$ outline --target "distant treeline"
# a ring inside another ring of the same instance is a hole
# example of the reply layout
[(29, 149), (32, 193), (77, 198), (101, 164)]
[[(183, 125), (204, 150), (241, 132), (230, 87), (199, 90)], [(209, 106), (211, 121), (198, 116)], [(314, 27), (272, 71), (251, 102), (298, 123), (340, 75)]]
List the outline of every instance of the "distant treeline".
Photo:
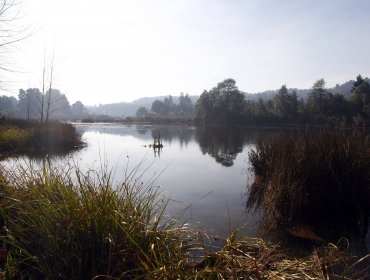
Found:
[(325, 80), (321, 79), (315, 82), (311, 90), (309, 91), (307, 100), (299, 99), (295, 91), (289, 92), (286, 85), (282, 86), (272, 99), (266, 101), (261, 98), (257, 100), (245, 100), (245, 96), (236, 86), (235, 80), (231, 79), (227, 79), (220, 83), (215, 87), (208, 91), (204, 91), (198, 100), (195, 106), (194, 120), (198, 123), (238, 124), (251, 125), (312, 124), (332, 124), (336, 125), (353, 123), (357, 125), (365, 124), (369, 126), (370, 116), (370, 84), (359, 75), (356, 79), (351, 90), (351, 94), (347, 99), (342, 94), (329, 92), (325, 87)]
[[(38, 88), (32, 88), (25, 90), (21, 89), (17, 98), (5, 96), (0, 96), (0, 116), (17, 118), (41, 120), (46, 118), (62, 120), (115, 121), (147, 121), (151, 122), (181, 119), (199, 124), (236, 124), (256, 126), (267, 125), (327, 124), (339, 125), (343, 124), (370, 125), (370, 87), (369, 82), (359, 75), (355, 80), (329, 90), (325, 88), (324, 78), (316, 81), (310, 90), (292, 90), (283, 85), (277, 92), (271, 91), (271, 95), (263, 94), (256, 94), (253, 100), (250, 94), (246, 94), (237, 88), (235, 80), (228, 78), (209, 91), (205, 90), (195, 102), (195, 97), (181, 93), (179, 97), (168, 96), (163, 99), (158, 98), (145, 105), (140, 105), (139, 101), (131, 103), (136, 106), (136, 118), (124, 117), (129, 116), (125, 110), (120, 110), (120, 116), (117, 120), (117, 112), (111, 114), (114, 110), (105, 111), (103, 115), (85, 107), (79, 100), (71, 105), (66, 96), (56, 89), (49, 90), (43, 95)], [(109, 106), (117, 105), (117, 109), (121, 103), (116, 103)], [(141, 99), (149, 101), (150, 97)]]
[(135, 115), (139, 118), (150, 116), (170, 116), (168, 115), (177, 116), (185, 116), (189, 117), (193, 115), (194, 109), (194, 105), (191, 98), (188, 94), (181, 93), (176, 104), (174, 101), (174, 98), (171, 96), (165, 97), (163, 101), (158, 99), (153, 102), (151, 106), (151, 112), (145, 107), (139, 107)]
[(56, 89), (49, 90), (43, 95), (38, 88), (30, 88), (26, 90), (20, 89), (19, 92), (18, 98), (6, 96), (0, 96), (0, 116), (5, 117), (44, 121), (48, 119), (69, 120), (75, 118), (80, 118), (86, 116), (87, 111), (84, 105), (79, 101), (75, 102), (71, 106), (66, 96)]

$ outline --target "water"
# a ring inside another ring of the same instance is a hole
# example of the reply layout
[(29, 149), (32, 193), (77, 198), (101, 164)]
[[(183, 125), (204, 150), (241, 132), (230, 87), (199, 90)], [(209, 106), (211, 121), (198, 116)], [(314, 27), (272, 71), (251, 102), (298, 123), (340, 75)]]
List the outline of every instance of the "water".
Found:
[[(112, 171), (115, 183), (122, 181), (126, 173), (135, 170), (139, 166), (137, 176), (143, 173), (140, 180), (145, 184), (155, 179), (154, 185), (159, 187), (163, 195), (171, 199), (165, 213), (179, 220), (179, 223), (189, 223), (192, 227), (205, 229), (209, 233), (225, 238), (232, 229), (241, 228), (241, 232), (249, 236), (259, 236), (263, 235), (258, 226), (259, 217), (258, 213), (247, 213), (245, 206), (247, 198), (247, 185), (252, 178), (249, 171), (248, 152), (254, 148), (257, 140), (272, 134), (276, 130), (254, 130), (238, 127), (208, 127), (198, 128), (190, 126), (156, 125), (84, 124), (75, 124), (83, 139), (87, 143), (87, 147), (77, 152), (61, 157), (50, 157), (50, 163), (52, 167), (70, 168), (78, 165), (82, 171), (107, 169)], [(30, 164), (42, 166), (42, 160), (25, 158), (9, 159), (1, 163), (11, 169), (14, 164)], [(162, 138), (163, 148), (159, 151), (149, 146), (157, 135)], [(287, 237), (279, 235), (273, 238), (270, 234), (268, 238), (279, 242)], [(370, 242), (368, 234), (365, 243), (369, 249)]]
[[(82, 135), (83, 140), (87, 143), (87, 147), (79, 151), (64, 157), (50, 157), (50, 164), (54, 167), (62, 167), (78, 165), (82, 171), (106, 169), (112, 171), (116, 182), (122, 181), (126, 174), (140, 165), (138, 174), (144, 173), (141, 180), (144, 184), (156, 178), (154, 185), (159, 186), (162, 194), (171, 199), (166, 212), (169, 215), (178, 219), (180, 223), (188, 223), (193, 227), (206, 229), (209, 233), (226, 237), (229, 231), (242, 226), (243, 232), (252, 236), (259, 235), (257, 226), (258, 214), (248, 214), (245, 209), (247, 184), (250, 179), (248, 156), (248, 151), (253, 148), (257, 136), (255, 132), (239, 128), (212, 127), (198, 128), (186, 126), (152, 125), (85, 124), (76, 124), (77, 129)], [(24, 164), (43, 165), (40, 161), (23, 158), (17, 160), (9, 159), (4, 164), (10, 167), (16, 162)], [(148, 146), (153, 142), (154, 137), (160, 135), (164, 146), (159, 152)]]
[[(245, 209), (246, 193), (246, 187), (250, 176), (248, 172), (248, 152), (254, 145), (253, 137), (243, 130), (217, 127), (197, 128), (184, 126), (134, 125), (77, 125), (78, 130), (83, 134), (83, 138), (88, 144), (87, 148), (73, 155), (74, 160), (78, 161), (82, 169), (98, 169), (104, 162), (109, 170), (114, 170), (114, 176), (117, 181), (123, 179), (126, 171), (132, 170), (141, 163), (140, 171), (146, 170), (142, 179), (144, 183), (148, 182), (153, 178), (157, 178), (154, 184), (160, 186), (160, 190), (171, 200), (167, 208), (167, 214), (177, 218), (183, 223), (188, 223), (195, 227), (201, 227), (206, 229), (211, 233), (226, 236), (230, 230), (239, 227), (244, 227), (244, 231), (252, 235), (257, 235), (256, 224), (258, 216), (247, 214)], [(150, 147), (155, 136), (160, 136), (163, 142), (163, 148), (159, 152)]]

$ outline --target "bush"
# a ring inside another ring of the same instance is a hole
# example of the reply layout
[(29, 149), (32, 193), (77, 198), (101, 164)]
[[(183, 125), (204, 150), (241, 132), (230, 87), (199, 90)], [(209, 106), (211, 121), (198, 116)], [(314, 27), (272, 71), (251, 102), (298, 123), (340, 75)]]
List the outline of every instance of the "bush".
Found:
[(266, 223), (271, 226), (281, 225), (285, 227), (301, 225), (309, 226), (324, 236), (336, 238), (340, 235), (366, 235), (370, 209), (370, 154), (368, 138), (356, 131), (351, 133), (343, 131), (331, 130), (321, 130), (312, 132), (308, 131), (301, 133), (275, 136), (267, 141), (258, 143), (255, 149), (250, 152), (249, 158), (255, 178), (249, 189), (249, 197), (247, 203), (249, 209), (255, 208), (263, 210)]
[(6, 155), (11, 154), (28, 154), (39, 155), (59, 153), (65, 153), (82, 147), (84, 143), (81, 140), (81, 135), (79, 135), (73, 125), (65, 123), (53, 122), (40, 124), (32, 121), (16, 120), (8, 120), (0, 123), (0, 152)]
[(3, 153), (15, 151), (25, 146), (30, 136), (30, 131), (20, 129), (16, 127), (6, 127), (8, 128), (3, 128), (0, 133), (0, 152), (4, 152)]
[(27, 143), (28, 147), (34, 150), (46, 150), (51, 153), (56, 152), (63, 152), (81, 147), (82, 143), (81, 140), (81, 136), (77, 133), (75, 128), (72, 124), (55, 122), (56, 123), (49, 123), (36, 126), (32, 128), (32, 134)]

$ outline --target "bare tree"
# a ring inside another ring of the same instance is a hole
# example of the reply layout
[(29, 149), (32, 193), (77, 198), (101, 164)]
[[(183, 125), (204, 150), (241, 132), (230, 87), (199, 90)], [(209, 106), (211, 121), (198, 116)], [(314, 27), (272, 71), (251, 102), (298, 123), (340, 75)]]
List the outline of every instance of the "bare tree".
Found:
[(33, 34), (26, 31), (29, 28), (21, 28), (16, 26), (15, 24), (20, 16), (19, 15), (18, 3), (17, 0), (0, 0), (0, 75), (2, 76), (0, 80), (0, 88), (3, 88), (6, 84), (3, 78), (4, 72), (15, 72), (9, 60), (9, 56), (10, 48), (15, 46), (17, 42), (21, 41), (27, 38)]
[(51, 64), (50, 73), (50, 77), (49, 92), (47, 106), (46, 113), (46, 117), (45, 121), (47, 122), (49, 121), (50, 109), (51, 103), (52, 85), (53, 79), (54, 61), (54, 50), (53, 52)]
[(40, 122), (42, 123), (44, 118), (44, 105), (45, 89), (45, 79), (46, 63), (46, 49), (44, 49), (44, 60), (43, 67), (42, 84), (42, 92), (41, 109), (41, 118)]

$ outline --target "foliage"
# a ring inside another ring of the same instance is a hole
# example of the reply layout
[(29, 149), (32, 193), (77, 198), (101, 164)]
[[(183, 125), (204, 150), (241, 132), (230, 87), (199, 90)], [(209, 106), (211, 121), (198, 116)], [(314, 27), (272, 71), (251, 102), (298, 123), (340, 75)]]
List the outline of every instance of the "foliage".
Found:
[(77, 101), (71, 105), (71, 112), (74, 117), (79, 117), (79, 118), (83, 117), (87, 115), (87, 110), (86, 108), (81, 101)]
[(297, 94), (294, 92), (290, 94), (285, 84), (280, 89), (278, 93), (274, 96), (273, 103), (275, 108), (275, 113), (280, 119), (291, 120), (295, 119), (298, 113), (298, 105)]
[(271, 100), (264, 100), (260, 98), (256, 100), (244, 100), (244, 94), (239, 91), (235, 85), (235, 81), (231, 79), (226, 80), (214, 88), (209, 91), (204, 91), (198, 100), (195, 109), (195, 121), (198, 123), (240, 124), (257, 126), (264, 125), (289, 125), (312, 124), (331, 124), (339, 126), (348, 123), (353, 123), (356, 125), (362, 123), (366, 125), (370, 123), (370, 86), (360, 75), (353, 84), (352, 94), (348, 99), (338, 93), (333, 94), (325, 88), (325, 79), (320, 79), (315, 82), (308, 96), (306, 104), (302, 99), (298, 100), (297, 94), (294, 90), (290, 92), (284, 84)]
[(6, 153), (16, 151), (20, 149), (21, 147), (25, 147), (30, 137), (30, 131), (19, 129), (20, 128), (10, 126), (4, 129), (1, 129), (0, 136), (0, 152), (2, 153)]
[(366, 235), (370, 210), (370, 155), (368, 138), (357, 131), (352, 132), (332, 130), (317, 131), (275, 136), (267, 141), (258, 143), (255, 149), (250, 152), (249, 158), (255, 178), (249, 189), (248, 209), (254, 208), (263, 210), (266, 223), (271, 226), (281, 225), (287, 227), (304, 225), (312, 228), (323, 236), (330, 238), (338, 238), (342, 235), (349, 237)]
[(362, 118), (366, 119), (370, 119), (370, 85), (359, 76), (354, 84), (354, 86), (352, 90), (352, 94), (350, 97), (350, 103), (352, 114), (357, 114), (361, 116)]
[[(42, 105), (42, 101), (43, 97), (42, 94), (38, 88), (30, 88), (25, 91), (22, 89), (19, 90), (18, 112), (17, 115), (18, 117), (30, 120), (31, 119), (35, 119), (39, 120), (41, 115)], [(49, 109), (50, 119), (66, 119), (70, 118), (71, 112), (71, 107), (68, 100), (66, 96), (56, 89), (53, 89), (46, 92), (45, 100), (49, 100), (49, 94), (50, 96), (50, 104)], [(44, 116), (46, 116), (47, 106), (44, 106)]]
[(190, 97), (187, 93), (185, 96), (182, 92), (179, 97), (179, 101), (176, 105), (171, 95), (165, 98), (164, 101), (156, 100), (152, 103), (151, 110), (153, 112), (158, 114), (162, 116), (166, 116), (170, 114), (175, 115), (180, 115), (191, 116), (193, 112), (194, 108), (194, 106)]
[(226, 79), (208, 92), (204, 91), (198, 100), (196, 104), (196, 115), (195, 117), (198, 122), (211, 123), (238, 123), (241, 119), (244, 101), (244, 95), (240, 92), (236, 86), (235, 80), (231, 79)]
[(3, 95), (4, 96), (0, 96), (0, 116), (6, 116), (4, 117), (11, 116), (15, 117), (14, 116), (17, 110), (18, 101), (16, 98)]
[(46, 124), (38, 124), (37, 122), (17, 120), (0, 121), (0, 153), (3, 155), (22, 154), (24, 153), (38, 155), (38, 154), (42, 155), (46, 153), (65, 153), (65, 152), (80, 148), (83, 146), (80, 135), (76, 131), (75, 127), (70, 124), (55, 122), (50, 122)]
[(148, 111), (146, 107), (139, 107), (137, 110), (136, 115), (138, 118), (142, 118), (147, 116), (148, 115)]

